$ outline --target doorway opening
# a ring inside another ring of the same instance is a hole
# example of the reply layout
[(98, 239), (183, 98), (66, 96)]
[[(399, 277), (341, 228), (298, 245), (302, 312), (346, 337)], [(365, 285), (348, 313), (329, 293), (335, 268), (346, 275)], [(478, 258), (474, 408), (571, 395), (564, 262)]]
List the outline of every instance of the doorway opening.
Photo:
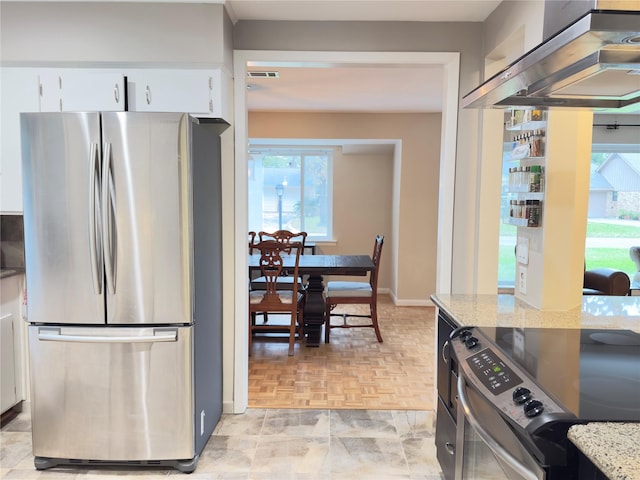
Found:
[[(225, 374), (233, 378), (233, 398), (231, 411), (239, 413), (246, 409), (248, 402), (248, 380), (247, 321), (247, 291), (246, 284), (247, 260), (245, 244), (248, 220), (248, 190), (247, 186), (248, 150), (248, 112), (246, 95), (248, 79), (247, 72), (251, 65), (270, 67), (279, 65), (300, 66), (342, 66), (364, 65), (386, 67), (394, 67), (442, 65), (443, 79), (440, 166), (440, 187), (438, 221), (438, 248), (437, 283), (439, 291), (449, 291), (451, 282), (450, 273), (453, 226), (453, 201), (458, 107), (459, 53), (443, 52), (307, 52), (285, 51), (234, 51), (235, 123), (235, 164), (234, 168), (235, 184), (235, 237), (236, 253), (234, 261), (236, 274), (234, 288), (235, 323), (232, 327), (234, 342), (232, 352), (229, 347), (225, 353), (226, 363)], [(395, 219), (391, 236), (398, 238), (399, 220)], [(394, 190), (394, 202), (398, 202), (399, 188)], [(395, 250), (387, 254), (397, 256), (397, 241)]]

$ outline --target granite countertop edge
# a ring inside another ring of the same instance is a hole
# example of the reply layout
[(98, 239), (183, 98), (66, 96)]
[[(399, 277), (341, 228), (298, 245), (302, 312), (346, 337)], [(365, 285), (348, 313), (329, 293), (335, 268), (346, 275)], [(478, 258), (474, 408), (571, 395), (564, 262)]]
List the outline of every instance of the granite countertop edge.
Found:
[(513, 295), (503, 294), (489, 295), (433, 294), (431, 299), (435, 305), (446, 313), (461, 326), (498, 327), (523, 328), (527, 327), (550, 328), (580, 328), (627, 329), (640, 332), (640, 296), (613, 297), (613, 296), (584, 296), (581, 305), (565, 310), (543, 310), (535, 308)]
[(585, 424), (571, 426), (568, 432), (568, 437), (584, 455), (610, 479), (615, 480), (640, 480), (640, 423), (593, 422)]

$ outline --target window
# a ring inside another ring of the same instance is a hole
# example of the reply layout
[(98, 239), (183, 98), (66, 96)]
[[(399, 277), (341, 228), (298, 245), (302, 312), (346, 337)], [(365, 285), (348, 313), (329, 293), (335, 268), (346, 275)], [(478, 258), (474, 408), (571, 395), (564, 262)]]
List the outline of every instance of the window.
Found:
[(249, 153), (249, 202), (249, 229), (256, 231), (273, 231), (279, 229), (285, 229), (293, 231), (307, 231), (309, 240), (329, 240), (332, 236), (332, 172), (333, 150), (290, 146), (267, 147), (251, 146)]
[[(517, 227), (501, 221), (499, 232), (499, 248), (498, 271), (498, 288), (510, 289), (514, 288), (516, 276), (516, 263), (515, 248), (517, 241)], [(511, 155), (512, 142), (506, 142), (503, 150), (502, 173), (501, 210), (500, 217), (501, 219), (509, 217), (509, 203), (510, 197), (509, 192), (509, 168), (515, 165), (510, 161)]]
[(630, 247), (640, 245), (640, 153), (638, 153), (638, 145), (614, 144), (604, 145), (594, 144), (592, 150), (587, 229), (585, 249), (585, 263), (587, 269), (602, 268), (611, 268), (623, 271), (633, 279), (638, 271), (630, 256)]

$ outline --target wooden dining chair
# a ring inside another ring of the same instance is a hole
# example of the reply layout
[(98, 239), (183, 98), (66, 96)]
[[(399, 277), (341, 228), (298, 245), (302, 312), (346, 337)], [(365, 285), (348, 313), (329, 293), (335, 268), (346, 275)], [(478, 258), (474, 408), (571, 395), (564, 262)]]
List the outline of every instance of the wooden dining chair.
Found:
[[(378, 324), (377, 311), (377, 285), (380, 261), (384, 239), (383, 235), (376, 235), (372, 258), (374, 265), (374, 270), (370, 272), (370, 277), (369, 282), (343, 281), (329, 281), (326, 286), (325, 293), (325, 343), (329, 343), (330, 331), (333, 328), (344, 328), (365, 327), (374, 328), (378, 342), (383, 342)], [(344, 314), (335, 314), (330, 312), (339, 304), (368, 304), (370, 312), (368, 315), (342, 313)], [(363, 325), (351, 324), (347, 322), (347, 317), (370, 318), (372, 323)], [(336, 325), (331, 324), (331, 316), (341, 316), (343, 320), (342, 324)]]
[[(258, 332), (289, 332), (289, 343), (288, 356), (293, 355), (296, 332), (299, 338), (303, 337), (303, 322), (304, 296), (298, 289), (298, 283), (294, 281), (289, 290), (278, 289), (278, 285), (284, 278), (281, 274), (283, 270), (283, 255), (287, 255), (294, 259), (293, 274), (295, 279), (298, 275), (299, 260), (303, 244), (295, 242), (284, 244), (271, 239), (256, 243), (255, 247), (260, 253), (260, 271), (265, 280), (264, 290), (249, 290), (249, 355), (251, 355), (254, 334)], [(256, 314), (261, 312), (270, 313), (290, 313), (290, 322), (288, 328), (275, 324), (255, 322)]]
[[(286, 246), (294, 242), (302, 244), (301, 256), (304, 252), (307, 232), (299, 232), (295, 233), (287, 230), (278, 230), (271, 233), (263, 231), (258, 232), (258, 238), (259, 242), (270, 240), (276, 241)], [(283, 278), (279, 283), (278, 288), (283, 289), (292, 289), (294, 278), (298, 278), (298, 291), (303, 292), (304, 290), (304, 285), (302, 277), (290, 276), (287, 272), (283, 272)], [(265, 289), (265, 280), (263, 276), (251, 280), (251, 285), (252, 289), (257, 290)]]
[(257, 235), (255, 231), (249, 231), (248, 234), (248, 242), (249, 254), (253, 254), (255, 249), (256, 237)]

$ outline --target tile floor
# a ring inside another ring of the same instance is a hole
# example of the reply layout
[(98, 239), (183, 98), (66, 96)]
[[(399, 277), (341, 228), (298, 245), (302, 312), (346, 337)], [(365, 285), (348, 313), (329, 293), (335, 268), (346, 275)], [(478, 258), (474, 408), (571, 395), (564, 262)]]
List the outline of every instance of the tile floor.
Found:
[[(386, 479), (440, 480), (441, 476), (434, 448), (435, 416), (433, 411), (288, 409), (250, 409), (243, 415), (223, 415), (202, 454), (196, 471), (186, 478), (190, 480), (367, 480)], [(75, 468), (59, 467), (44, 471), (36, 471), (33, 466), (29, 413), (26, 407), (21, 414), (2, 428), (1, 435), (0, 471), (3, 479), (25, 479), (80, 480), (121, 478), (150, 480), (185, 474), (169, 469), (123, 469), (82, 467)]]
[[(339, 330), (332, 334), (331, 344), (312, 350), (296, 344), (296, 357), (288, 357), (279, 344), (257, 344), (252, 358), (249, 382), (250, 408), (243, 415), (223, 415), (201, 457), (196, 471), (184, 479), (193, 480), (393, 480), (398, 479), (441, 480), (434, 444), (435, 420), (433, 406), (434, 308), (395, 307), (389, 299), (383, 298), (379, 300), (381, 330), (386, 341), (378, 345), (371, 329)], [(23, 479), (82, 480), (120, 478), (149, 480), (184, 474), (172, 469), (125, 469), (82, 467), (75, 468), (59, 467), (44, 471), (34, 470), (31, 442), (29, 405), (25, 405), (23, 412), (0, 430), (0, 479)]]

